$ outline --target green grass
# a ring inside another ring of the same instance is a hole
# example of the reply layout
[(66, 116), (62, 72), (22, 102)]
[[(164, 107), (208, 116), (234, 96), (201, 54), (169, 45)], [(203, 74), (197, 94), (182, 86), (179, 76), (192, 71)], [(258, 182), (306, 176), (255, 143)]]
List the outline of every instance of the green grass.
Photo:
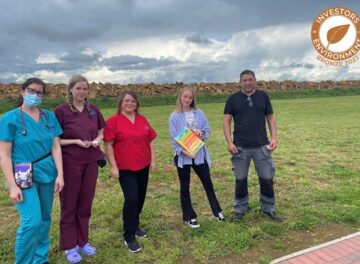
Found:
[[(214, 187), (228, 222), (220, 223), (214, 220), (203, 189), (197, 177), (192, 173), (191, 193), (194, 207), (197, 213), (201, 228), (193, 231), (182, 223), (179, 195), (179, 184), (175, 168), (172, 165), (172, 151), (169, 140), (167, 124), (169, 115), (173, 109), (174, 105), (150, 107), (144, 107), (140, 110), (150, 121), (158, 133), (156, 141), (157, 162), (158, 168), (150, 177), (148, 192), (141, 220), (142, 225), (149, 233), (149, 237), (139, 241), (145, 250), (138, 254), (129, 254), (122, 243), (122, 229), (121, 212), (123, 197), (117, 180), (109, 178), (109, 167), (100, 171), (90, 230), (92, 243), (98, 248), (99, 254), (92, 258), (85, 258), (84, 263), (177, 263), (189, 259), (195, 262), (205, 263), (232, 254), (241, 254), (259, 245), (266, 245), (275, 251), (286, 250), (289, 244), (276, 242), (292, 232), (305, 232), (322, 227), (344, 224), (357, 228), (360, 223), (360, 121), (360, 96), (333, 97), (273, 100), (273, 104), (278, 125), (279, 145), (273, 156), (277, 169), (275, 180), (275, 188), (278, 214), (286, 216), (287, 220), (279, 224), (273, 223), (259, 212), (259, 185), (253, 166), (250, 170), (249, 181), (250, 205), (252, 209), (239, 224), (231, 222), (234, 184), (231, 168), (230, 159), (222, 132), (222, 114), (224, 103), (203, 103), (199, 106), (207, 114), (212, 130), (211, 138), (207, 143), (213, 162), (211, 170)], [(0, 263), (9, 263), (13, 261), (13, 250), (18, 218), (15, 208), (9, 200), (4, 178), (0, 179)], [(57, 198), (53, 212), (53, 224), (51, 230), (51, 246), (50, 263), (66, 263), (58, 247), (59, 232), (58, 228), (59, 216), (59, 204)], [(271, 255), (267, 252), (257, 258), (257, 263), (269, 263)], [(116, 111), (113, 109), (104, 109), (103, 114), (107, 117)]]

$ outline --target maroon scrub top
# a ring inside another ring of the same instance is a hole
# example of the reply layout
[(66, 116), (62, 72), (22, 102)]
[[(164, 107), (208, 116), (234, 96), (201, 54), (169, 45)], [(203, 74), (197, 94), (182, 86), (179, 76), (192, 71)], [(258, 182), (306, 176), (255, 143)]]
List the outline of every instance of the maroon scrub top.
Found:
[[(90, 112), (86, 108), (81, 112), (75, 112), (71, 111), (69, 104), (63, 104), (56, 107), (55, 114), (63, 130), (63, 134), (59, 137), (62, 139), (78, 139), (92, 141), (96, 138), (100, 129), (104, 128), (105, 124), (105, 121), (99, 109), (94, 105), (90, 105)], [(103, 155), (99, 147), (95, 148), (91, 147), (87, 148), (83, 148), (76, 144), (72, 144), (70, 145), (62, 146), (62, 154), (64, 162), (75, 164), (82, 164), (94, 162), (101, 158)]]
[(106, 125), (104, 131), (104, 141), (113, 141), (113, 146), (116, 163), (119, 170), (126, 170), (137, 171), (143, 169), (151, 163), (151, 154), (150, 143), (157, 135), (154, 129), (150, 125), (146, 118), (140, 114), (136, 114), (135, 119), (133, 124), (124, 114), (118, 114), (111, 117), (106, 121)]

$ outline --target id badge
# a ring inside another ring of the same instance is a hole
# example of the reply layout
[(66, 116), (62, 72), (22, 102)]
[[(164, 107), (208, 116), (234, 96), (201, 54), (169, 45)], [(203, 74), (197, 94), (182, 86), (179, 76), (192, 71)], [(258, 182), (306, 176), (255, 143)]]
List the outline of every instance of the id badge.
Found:
[(30, 163), (22, 163), (18, 164), (15, 164), (14, 167), (14, 171), (15, 181), (18, 186), (22, 189), (30, 188), (33, 186), (32, 171), (32, 164)]

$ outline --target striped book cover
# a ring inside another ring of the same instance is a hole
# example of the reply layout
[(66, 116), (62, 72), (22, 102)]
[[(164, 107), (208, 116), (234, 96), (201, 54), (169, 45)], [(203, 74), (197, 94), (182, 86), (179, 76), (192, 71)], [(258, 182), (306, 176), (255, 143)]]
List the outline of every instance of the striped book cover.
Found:
[(190, 129), (186, 127), (184, 127), (178, 134), (175, 138), (176, 142), (179, 144), (187, 151), (192, 155), (195, 156), (196, 153), (205, 145), (203, 141)]

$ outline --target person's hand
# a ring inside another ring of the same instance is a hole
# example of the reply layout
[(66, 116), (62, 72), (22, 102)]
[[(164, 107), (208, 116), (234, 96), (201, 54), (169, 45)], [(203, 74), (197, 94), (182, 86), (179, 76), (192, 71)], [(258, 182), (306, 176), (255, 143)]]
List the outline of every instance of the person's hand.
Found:
[(63, 190), (64, 184), (64, 180), (63, 176), (59, 176), (59, 174), (56, 178), (55, 182), (55, 186), (54, 191), (57, 192), (61, 192)]
[(198, 137), (202, 138), (203, 134), (204, 134), (203, 131), (197, 129), (193, 129), (193, 131)]
[(156, 165), (155, 161), (151, 161), (150, 168), (150, 169), (152, 172), (156, 170)]
[(183, 153), (187, 156), (191, 158), (195, 158), (194, 157), (192, 154), (185, 150), (182, 150)]
[(23, 199), (22, 190), (16, 185), (11, 188), (10, 189), (10, 199), (16, 203), (23, 202)]
[(272, 152), (273, 151), (277, 148), (277, 143), (275, 139), (271, 139), (269, 145), (267, 147), (268, 150)]
[(231, 143), (228, 144), (228, 151), (232, 154), (236, 154), (238, 153), (238, 149), (237, 149), (236, 145), (231, 142)]
[(91, 141), (85, 140), (80, 140), (79, 138), (78, 143), (78, 145), (81, 147), (85, 148), (89, 148), (91, 145)]
[(95, 148), (99, 147), (100, 141), (96, 139), (91, 142), (91, 146)]
[(110, 170), (111, 177), (115, 178), (119, 178), (119, 171), (117, 167), (111, 167)]

